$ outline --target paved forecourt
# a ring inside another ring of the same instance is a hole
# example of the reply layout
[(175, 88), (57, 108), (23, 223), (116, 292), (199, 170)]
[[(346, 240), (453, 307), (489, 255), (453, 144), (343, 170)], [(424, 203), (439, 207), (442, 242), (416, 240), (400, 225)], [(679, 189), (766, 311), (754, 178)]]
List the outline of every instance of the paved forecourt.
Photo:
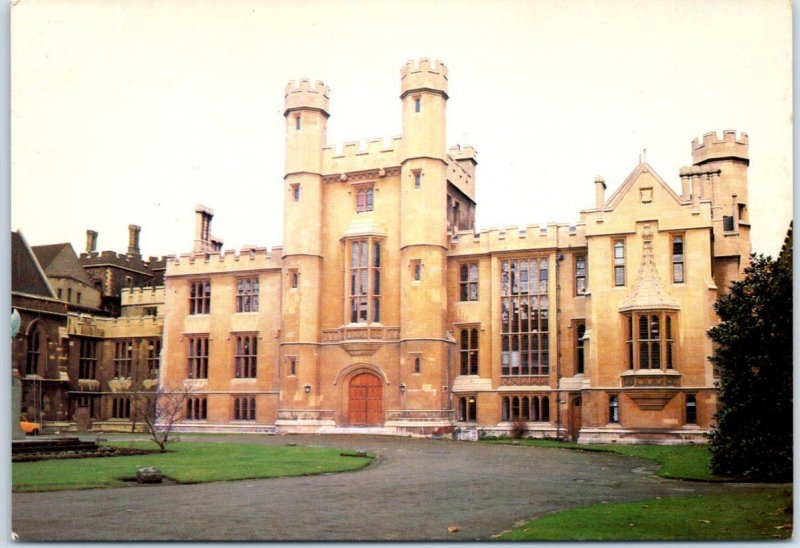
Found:
[[(137, 486), (123, 488), (12, 494), (13, 531), (23, 540), (106, 541), (119, 540), (454, 540), (487, 539), (523, 520), (557, 510), (596, 503), (638, 500), (660, 496), (731, 492), (737, 486), (664, 480), (655, 476), (656, 464), (612, 454), (451, 441), (373, 436), (327, 435), (203, 437), (202, 441), (331, 446), (367, 450), (379, 454), (379, 462), (360, 471), (317, 476), (179, 485)], [(450, 525), (459, 527), (458, 532), (447, 532)]]

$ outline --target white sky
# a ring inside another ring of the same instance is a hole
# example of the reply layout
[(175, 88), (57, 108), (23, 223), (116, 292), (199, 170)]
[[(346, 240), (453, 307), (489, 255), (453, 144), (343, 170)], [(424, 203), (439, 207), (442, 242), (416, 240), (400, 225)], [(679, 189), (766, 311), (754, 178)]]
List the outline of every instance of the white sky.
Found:
[(332, 89), (328, 139), (330, 143), (400, 135), (399, 69), (409, 58), (428, 57), (443, 60), (449, 69), (448, 144), (472, 144), (478, 151), (477, 227), (577, 221), (580, 209), (594, 207), (594, 176), (604, 175), (611, 194), (636, 165), (644, 147), (650, 164), (679, 192), (678, 168), (691, 163), (690, 141), (706, 132), (734, 129), (750, 134), (750, 210), (754, 251), (777, 254), (792, 215), (791, 6), (787, 1), (475, 1), (340, 1), (20, 0), (12, 9), (12, 229), (21, 229), (32, 245), (70, 241), (79, 253), (84, 249), (86, 228), (99, 231), (99, 249), (127, 250), (127, 224), (142, 225), (141, 246), (144, 256), (179, 253), (191, 250), (196, 202), (215, 209), (213, 232), (230, 249), (249, 243), (270, 246), (282, 244), (283, 92), (288, 79), (323, 79)]

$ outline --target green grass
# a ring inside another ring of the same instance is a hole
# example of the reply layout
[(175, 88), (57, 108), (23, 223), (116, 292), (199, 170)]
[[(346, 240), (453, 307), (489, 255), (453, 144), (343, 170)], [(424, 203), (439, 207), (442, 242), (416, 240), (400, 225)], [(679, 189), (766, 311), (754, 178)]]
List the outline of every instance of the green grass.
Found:
[[(526, 446), (569, 449), (587, 451), (612, 452), (626, 456), (653, 460), (661, 465), (658, 471), (659, 476), (676, 479), (682, 479), (700, 481), (730, 481), (726, 479), (711, 475), (709, 467), (711, 456), (706, 446), (702, 445), (592, 445), (580, 445), (573, 442), (564, 442), (555, 440), (537, 439), (521, 439), (518, 444)], [(487, 440), (489, 443), (510, 444), (513, 440), (503, 439)]]
[(765, 540), (790, 538), (792, 533), (792, 488), (769, 488), (759, 487), (740, 495), (679, 497), (662, 499), (653, 499), (637, 503), (602, 504), (554, 513), (527, 523), (500, 536), (499, 540), (603, 541), (620, 540)]
[[(98, 488), (126, 485), (122, 478), (135, 476), (136, 468), (153, 466), (161, 470), (167, 478), (180, 483), (190, 483), (306, 475), (355, 470), (367, 465), (372, 459), (368, 458), (340, 455), (356, 453), (333, 448), (321, 448), (197, 442), (176, 442), (168, 446), (168, 452), (142, 455), (85, 459), (64, 459), (12, 464), (12, 490), (16, 492)], [(122, 447), (149, 449), (157, 447), (151, 442), (118, 441), (111, 444)]]

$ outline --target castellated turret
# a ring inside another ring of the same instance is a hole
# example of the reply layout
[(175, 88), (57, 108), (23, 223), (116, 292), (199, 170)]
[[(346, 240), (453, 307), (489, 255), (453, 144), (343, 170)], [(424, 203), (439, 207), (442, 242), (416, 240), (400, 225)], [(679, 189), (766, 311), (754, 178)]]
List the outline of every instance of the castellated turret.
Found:
[(319, 110), (329, 117), (329, 106), (330, 88), (321, 81), (316, 81), (313, 87), (309, 79), (301, 79), (298, 84), (294, 81), (290, 81), (285, 88), (285, 109), (284, 116), (293, 110), (305, 108)]
[(715, 132), (703, 134), (702, 142), (695, 138), (691, 144), (693, 166), (680, 170), (684, 200), (689, 193), (696, 208), (701, 201), (710, 200), (713, 231), (713, 253), (716, 260), (713, 274), (716, 284), (722, 291), (726, 290), (732, 280), (737, 279), (748, 265), (751, 250), (749, 233), (748, 188), (749, 146), (748, 135), (743, 132), (737, 137), (735, 130), (724, 130), (721, 140)]
[(401, 68), (401, 95), (403, 118), (403, 135), (404, 157), (408, 159), (422, 157), (446, 159), (446, 107), (448, 82), (446, 66), (439, 60), (434, 64), (428, 59), (421, 59), (417, 62), (409, 61)]
[(718, 139), (716, 132), (712, 132), (704, 134), (702, 144), (696, 138), (692, 142), (692, 161), (694, 165), (703, 165), (711, 161), (728, 160), (739, 160), (749, 164), (749, 158), (748, 135), (742, 131), (740, 138), (736, 138), (736, 131), (732, 130), (724, 130), (722, 140)]
[(442, 62), (437, 60), (433, 65), (429, 59), (424, 58), (416, 62), (412, 60), (408, 61), (401, 69), (401, 99), (404, 99), (407, 94), (417, 91), (434, 91), (443, 94), (445, 99), (449, 98), (447, 94), (448, 86), (448, 69)]

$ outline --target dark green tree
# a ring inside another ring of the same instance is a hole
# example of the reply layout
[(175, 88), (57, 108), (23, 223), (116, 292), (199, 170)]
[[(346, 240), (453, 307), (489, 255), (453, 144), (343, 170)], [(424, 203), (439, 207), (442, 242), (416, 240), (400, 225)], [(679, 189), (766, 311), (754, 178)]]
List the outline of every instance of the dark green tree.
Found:
[(792, 423), (793, 419), (792, 396), (792, 256), (790, 235), (778, 260), (754, 255), (742, 281), (732, 283), (729, 293), (719, 298), (714, 306), (721, 323), (707, 332), (716, 345), (712, 361), (719, 371), (719, 400), (722, 408), (716, 414), (716, 425), (710, 435), (710, 448), (712, 455), (712, 471), (715, 475), (736, 477), (756, 481), (792, 481)]

